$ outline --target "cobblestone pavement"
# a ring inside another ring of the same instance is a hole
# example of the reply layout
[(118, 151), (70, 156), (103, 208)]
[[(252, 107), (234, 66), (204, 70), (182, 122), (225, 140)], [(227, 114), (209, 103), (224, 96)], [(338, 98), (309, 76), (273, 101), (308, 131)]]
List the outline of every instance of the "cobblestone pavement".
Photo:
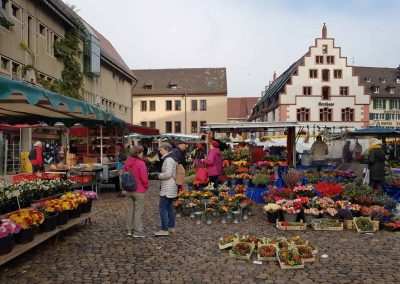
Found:
[[(91, 227), (76, 226), (68, 231), (56, 245), (50, 240), (8, 263), (0, 267), (0, 283), (227, 283), (400, 283), (400, 249), (399, 233), (380, 231), (373, 235), (358, 234), (354, 231), (325, 232), (308, 230), (304, 232), (282, 232), (267, 223), (260, 206), (254, 209), (254, 215), (239, 224), (230, 223), (222, 225), (216, 219), (212, 225), (197, 225), (188, 217), (179, 218), (177, 222), (177, 231), (169, 237), (150, 237), (142, 239), (134, 239), (125, 235), (126, 199), (115, 197), (115, 193), (102, 193), (100, 199), (94, 203), (94, 209), (99, 213), (92, 218), (93, 223)], [(241, 234), (254, 234), (259, 236), (300, 235), (312, 241), (320, 250), (315, 263), (309, 264), (302, 270), (281, 270), (277, 263), (265, 263), (257, 265), (250, 261), (231, 259), (227, 251), (219, 251), (217, 244), (218, 238), (234, 232)], [(157, 184), (154, 183), (148, 194), (144, 216), (144, 224), (147, 231), (151, 233), (159, 229), (158, 198)], [(323, 253), (330, 255), (326, 260), (319, 257)]]

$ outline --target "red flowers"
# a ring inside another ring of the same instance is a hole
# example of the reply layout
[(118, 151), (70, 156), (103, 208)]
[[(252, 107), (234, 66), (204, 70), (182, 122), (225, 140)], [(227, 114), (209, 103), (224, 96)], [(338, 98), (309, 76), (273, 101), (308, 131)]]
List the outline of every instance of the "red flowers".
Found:
[(318, 191), (321, 197), (328, 197), (332, 198), (340, 196), (344, 191), (344, 188), (340, 185), (337, 183), (333, 182), (329, 182), (319, 181), (316, 186), (316, 190)]
[(258, 250), (258, 254), (262, 257), (275, 257), (276, 255), (276, 248), (274, 246), (270, 245), (265, 245)]

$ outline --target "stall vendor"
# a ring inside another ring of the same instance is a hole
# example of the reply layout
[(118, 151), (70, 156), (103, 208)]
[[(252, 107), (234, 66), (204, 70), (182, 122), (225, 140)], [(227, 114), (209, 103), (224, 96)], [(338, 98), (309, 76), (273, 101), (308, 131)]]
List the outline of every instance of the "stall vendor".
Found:
[(312, 158), (313, 164), (313, 165), (318, 166), (324, 165), (326, 156), (328, 153), (328, 148), (327, 144), (323, 141), (321, 136), (317, 136), (315, 141), (310, 150), (310, 154)]

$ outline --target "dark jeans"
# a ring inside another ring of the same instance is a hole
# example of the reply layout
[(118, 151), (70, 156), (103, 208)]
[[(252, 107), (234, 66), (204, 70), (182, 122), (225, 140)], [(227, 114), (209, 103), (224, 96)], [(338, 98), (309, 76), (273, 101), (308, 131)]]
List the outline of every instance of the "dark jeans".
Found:
[(44, 167), (41, 165), (33, 165), (32, 168), (32, 172), (34, 173), (44, 171)]
[(165, 196), (160, 196), (159, 207), (161, 219), (162, 230), (164, 231), (168, 231), (168, 228), (174, 228), (175, 226), (175, 219), (174, 210), (173, 206), (174, 198), (168, 198)]
[(209, 182), (212, 182), (214, 184), (214, 188), (217, 188), (218, 184), (218, 179), (219, 175), (215, 176), (209, 176)]

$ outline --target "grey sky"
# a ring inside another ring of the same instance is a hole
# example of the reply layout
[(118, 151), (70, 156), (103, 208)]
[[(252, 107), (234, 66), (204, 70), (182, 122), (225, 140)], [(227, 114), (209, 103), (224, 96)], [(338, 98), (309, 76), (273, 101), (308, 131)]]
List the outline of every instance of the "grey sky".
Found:
[(323, 23), (328, 24), (328, 37), (334, 37), (336, 46), (342, 46), (342, 55), (348, 57), (348, 63), (361, 66), (396, 67), (400, 65), (400, 23), (399, 19), (400, 1), (392, 0), (277, 0), (120, 0), (113, 1), (98, 0), (63, 0), (78, 7), (80, 15), (100, 32), (109, 39), (131, 69), (179, 68), (198, 67), (226, 67), (228, 80), (228, 96), (259, 96), (261, 91), (271, 78), (274, 70), (279, 75), (306, 52), (316, 37), (320, 37)]

